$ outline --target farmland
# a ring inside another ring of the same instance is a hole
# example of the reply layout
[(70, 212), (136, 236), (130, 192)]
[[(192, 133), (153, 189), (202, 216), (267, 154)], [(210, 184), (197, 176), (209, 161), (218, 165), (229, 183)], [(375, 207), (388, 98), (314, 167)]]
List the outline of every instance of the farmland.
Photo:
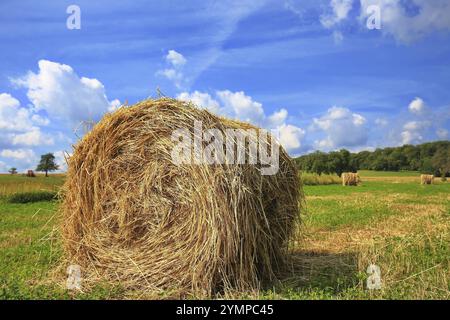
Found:
[[(240, 298), (283, 299), (450, 299), (450, 183), (438, 181), (428, 187), (420, 185), (418, 172), (383, 172), (361, 171), (362, 185), (355, 187), (342, 187), (337, 178), (326, 178), (324, 184), (320, 184), (320, 179), (306, 177), (315, 183), (303, 186), (306, 197), (305, 211), (301, 213), (303, 223), (297, 240), (291, 244), (293, 259), (292, 270), (283, 275), (280, 282), (257, 293), (241, 293), (234, 297)], [(100, 299), (149, 297), (144, 293), (129, 292), (106, 284), (98, 286), (87, 292), (74, 294), (65, 290), (63, 281), (56, 281), (65, 270), (61, 268), (62, 252), (58, 235), (57, 224), (59, 218), (57, 201), (45, 201), (16, 204), (9, 203), (8, 196), (18, 192), (41, 191), (56, 191), (64, 180), (64, 175), (54, 175), (48, 178), (41, 176), (30, 178), (20, 176), (0, 175), (0, 299)], [(382, 290), (368, 290), (366, 286), (367, 267), (372, 264), (380, 266)]]

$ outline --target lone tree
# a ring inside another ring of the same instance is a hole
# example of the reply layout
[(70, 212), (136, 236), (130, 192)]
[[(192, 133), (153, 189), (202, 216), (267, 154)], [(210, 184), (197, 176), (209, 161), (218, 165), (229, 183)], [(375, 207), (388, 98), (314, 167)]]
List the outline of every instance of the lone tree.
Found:
[(59, 169), (59, 167), (55, 162), (55, 157), (52, 153), (48, 153), (41, 156), (41, 160), (36, 169), (36, 171), (45, 172), (46, 177), (48, 177), (48, 172), (54, 171)]
[(17, 174), (17, 168), (14, 168), (14, 167), (10, 169), (9, 168), (8, 172), (13, 175), (16, 174)]

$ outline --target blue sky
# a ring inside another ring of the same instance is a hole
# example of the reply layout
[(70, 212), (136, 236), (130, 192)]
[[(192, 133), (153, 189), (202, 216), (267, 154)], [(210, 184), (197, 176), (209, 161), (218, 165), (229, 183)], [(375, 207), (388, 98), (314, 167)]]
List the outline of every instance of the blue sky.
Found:
[[(448, 139), (450, 127), (450, 0), (369, 0), (137, 1), (18, 1), (2, 0), (0, 7), (0, 173), (13, 166), (21, 170), (34, 169), (41, 153), (54, 152), (62, 165), (64, 152), (69, 153), (83, 131), (77, 130), (81, 121), (91, 120), (98, 121), (103, 114), (126, 102), (130, 104), (155, 95), (158, 87), (166, 95), (192, 101), (215, 112), (279, 131), (281, 142), (292, 156), (316, 150), (326, 151), (344, 148), (354, 151)], [(81, 9), (81, 29), (68, 30), (66, 9), (73, 3)], [(373, 15), (367, 9), (374, 5), (379, 9), (381, 29), (367, 29), (367, 19)]]

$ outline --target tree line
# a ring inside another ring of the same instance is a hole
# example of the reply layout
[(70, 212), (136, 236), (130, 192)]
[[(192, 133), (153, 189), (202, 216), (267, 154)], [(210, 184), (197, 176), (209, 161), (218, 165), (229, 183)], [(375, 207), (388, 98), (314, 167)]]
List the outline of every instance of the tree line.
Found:
[(406, 145), (399, 147), (380, 148), (373, 151), (364, 151), (357, 153), (352, 153), (344, 149), (327, 153), (318, 151), (313, 153), (296, 158), (295, 160), (300, 170), (320, 174), (336, 174), (340, 177), (343, 172), (355, 172), (359, 170), (392, 171), (400, 171), (404, 170), (417, 171), (438, 176), (450, 176), (450, 141), (440, 141), (414, 145)]

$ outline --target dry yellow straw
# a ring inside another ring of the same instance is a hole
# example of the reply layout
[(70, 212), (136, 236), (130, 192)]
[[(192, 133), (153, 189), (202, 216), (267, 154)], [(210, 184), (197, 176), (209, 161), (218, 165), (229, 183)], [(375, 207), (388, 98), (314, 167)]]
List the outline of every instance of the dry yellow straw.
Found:
[(151, 291), (168, 290), (205, 297), (228, 290), (248, 291), (258, 289), (264, 281), (274, 280), (276, 272), (285, 265), (288, 242), (294, 231), (299, 215), (299, 200), (302, 196), (298, 174), (294, 164), (284, 150), (280, 150), (280, 167), (277, 175), (263, 176), (257, 165), (174, 165), (170, 155), (174, 144), (171, 140), (172, 131), (179, 128), (193, 128), (194, 120), (202, 121), (205, 128), (216, 128), (223, 131), (228, 128), (255, 128), (249, 124), (221, 118), (190, 104), (166, 98), (156, 100), (147, 100), (107, 115), (76, 145), (72, 156), (68, 162), (68, 172), (64, 190), (62, 233), (65, 251), (70, 262), (81, 266), (85, 277), (119, 284), (127, 289)]

